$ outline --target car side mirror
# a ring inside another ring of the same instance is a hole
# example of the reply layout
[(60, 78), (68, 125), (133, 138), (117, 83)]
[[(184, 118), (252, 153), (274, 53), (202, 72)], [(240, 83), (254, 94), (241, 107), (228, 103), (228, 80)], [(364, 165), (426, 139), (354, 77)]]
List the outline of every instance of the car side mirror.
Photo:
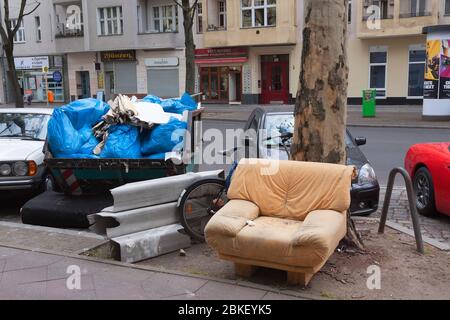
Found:
[(367, 144), (367, 139), (364, 137), (357, 137), (359, 138), (355, 138), (355, 142), (357, 146), (363, 146)]

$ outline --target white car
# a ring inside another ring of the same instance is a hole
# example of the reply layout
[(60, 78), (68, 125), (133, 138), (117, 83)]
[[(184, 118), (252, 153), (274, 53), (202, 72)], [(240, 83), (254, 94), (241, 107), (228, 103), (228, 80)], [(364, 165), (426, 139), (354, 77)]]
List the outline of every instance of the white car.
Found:
[(44, 164), (44, 156), (43, 149), (47, 135), (47, 126), (52, 114), (53, 110), (49, 109), (28, 108), (20, 109), (4, 109), (0, 108), (0, 194), (11, 193), (15, 194), (19, 191), (37, 192), (53, 189), (53, 178), (47, 170)]

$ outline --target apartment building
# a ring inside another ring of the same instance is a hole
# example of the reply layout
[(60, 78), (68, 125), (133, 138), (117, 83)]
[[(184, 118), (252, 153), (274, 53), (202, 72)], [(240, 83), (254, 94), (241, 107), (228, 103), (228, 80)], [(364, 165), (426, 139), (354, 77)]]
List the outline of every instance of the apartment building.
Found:
[[(15, 47), (16, 66), (25, 92), (33, 93), (35, 102), (45, 101), (46, 93), (45, 79), (47, 78), (49, 87), (55, 94), (55, 101), (60, 102), (94, 96), (99, 92), (104, 92), (106, 100), (115, 93), (144, 94), (149, 93), (165, 97), (179, 96), (184, 91), (185, 81), (185, 64), (183, 22), (182, 9), (170, 0), (42, 0), (39, 9), (25, 17), (17, 35)], [(19, 0), (10, 1), (11, 12), (10, 17), (18, 16)], [(5, 80), (6, 100), (11, 100), (11, 89)], [(48, 75), (41, 72), (44, 65), (49, 67)], [(202, 45), (202, 39), (196, 36), (196, 43)]]
[[(184, 91), (185, 67), (183, 21), (181, 9), (171, 0), (42, 0), (38, 10), (26, 17), (16, 37), (16, 63), (25, 91), (34, 93), (35, 101), (44, 101), (46, 96), (44, 83), (46, 78), (58, 102), (93, 96), (102, 90), (107, 98), (118, 92), (144, 94), (149, 93), (166, 97), (177, 96)], [(297, 94), (302, 42), (303, 0), (200, 0), (195, 25), (197, 92), (203, 92), (203, 101), (214, 103), (291, 103)], [(349, 79), (349, 103), (360, 103), (363, 89), (376, 88), (380, 104), (403, 104), (422, 103), (426, 57), (426, 37), (422, 32), (426, 26), (450, 24), (450, 0), (349, 0), (349, 28), (348, 47), (350, 72)], [(16, 13), (18, 0), (13, 0), (11, 17)], [(46, 76), (42, 72), (42, 66), (48, 66), (51, 70)], [(8, 81), (5, 82), (6, 97), (9, 90)]]

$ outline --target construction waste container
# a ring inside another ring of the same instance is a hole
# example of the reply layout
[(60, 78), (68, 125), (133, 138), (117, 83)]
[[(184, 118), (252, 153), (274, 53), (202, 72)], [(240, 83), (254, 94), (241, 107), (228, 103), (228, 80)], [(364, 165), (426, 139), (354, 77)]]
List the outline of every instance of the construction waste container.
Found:
[(363, 90), (362, 99), (362, 110), (363, 116), (364, 118), (371, 117), (376, 117), (376, 96), (377, 94), (375, 89), (369, 89), (367, 90)]

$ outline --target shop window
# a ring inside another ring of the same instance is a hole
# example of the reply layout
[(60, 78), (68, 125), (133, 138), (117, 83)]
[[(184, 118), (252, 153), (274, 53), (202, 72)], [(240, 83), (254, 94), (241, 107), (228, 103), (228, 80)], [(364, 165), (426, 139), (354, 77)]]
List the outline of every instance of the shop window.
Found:
[(162, 6), (152, 7), (152, 32), (178, 32), (178, 8), (174, 5), (168, 5)]
[(41, 23), (39, 16), (36, 16), (35, 19), (36, 38), (37, 43), (38, 42), (42, 41)]
[(197, 5), (197, 32), (199, 33), (203, 33), (203, 6), (201, 2), (200, 1)]
[(370, 52), (370, 64), (369, 68), (370, 79), (369, 84), (370, 88), (377, 90), (377, 97), (386, 97), (386, 81), (387, 59), (387, 51), (378, 51), (376, 52)]
[(98, 8), (98, 35), (106, 36), (111, 35), (119, 35), (123, 34), (123, 15), (121, 5), (116, 7)]
[(445, 0), (445, 15), (450, 15), (450, 0)]
[[(18, 29), (18, 30), (13, 39), (14, 43), (24, 43), (26, 42), (25, 37), (25, 30), (24, 25), (24, 21), (22, 18), (20, 26)], [(10, 22), (10, 27), (12, 31), (17, 25), (18, 19), (11, 19)]]
[(242, 27), (247, 28), (251, 27), (255, 27), (276, 26), (276, 0), (241, 0), (242, 22)]
[(425, 68), (426, 54), (426, 50), (409, 50), (409, 66), (408, 89), (408, 97), (423, 97), (423, 91)]
[(348, 5), (347, 13), (348, 17), (348, 24), (351, 24), (352, 20), (352, 0), (349, 0)]

